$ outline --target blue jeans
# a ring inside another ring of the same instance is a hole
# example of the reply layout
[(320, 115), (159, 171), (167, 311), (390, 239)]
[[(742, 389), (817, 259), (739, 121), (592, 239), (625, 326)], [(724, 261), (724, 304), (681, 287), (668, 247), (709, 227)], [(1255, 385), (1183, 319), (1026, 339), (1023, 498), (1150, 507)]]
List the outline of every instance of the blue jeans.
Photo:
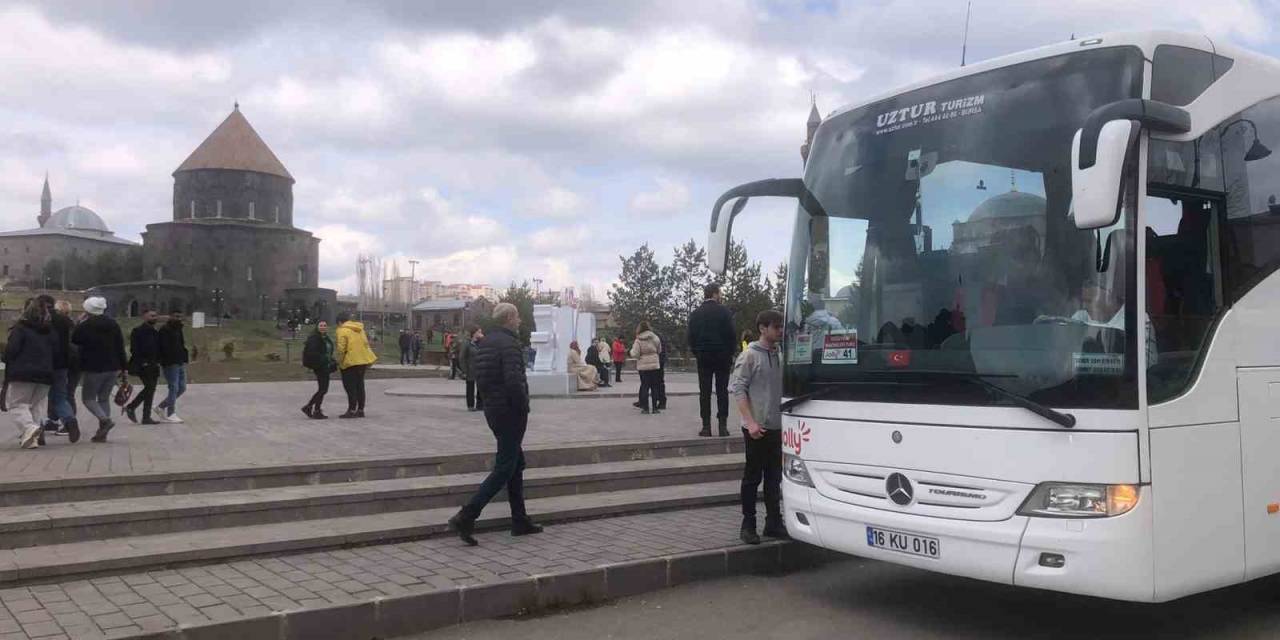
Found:
[(55, 369), (49, 397), (49, 417), (59, 419), (64, 425), (68, 421), (76, 421), (76, 411), (73, 396), (73, 391), (70, 382), (68, 369)]
[(166, 415), (173, 415), (176, 411), (176, 402), (177, 398), (184, 394), (186, 389), (186, 378), (185, 365), (179, 364), (177, 365), (168, 365), (163, 367), (163, 374), (167, 384), (168, 394), (165, 400), (160, 403), (159, 407), (166, 410)]

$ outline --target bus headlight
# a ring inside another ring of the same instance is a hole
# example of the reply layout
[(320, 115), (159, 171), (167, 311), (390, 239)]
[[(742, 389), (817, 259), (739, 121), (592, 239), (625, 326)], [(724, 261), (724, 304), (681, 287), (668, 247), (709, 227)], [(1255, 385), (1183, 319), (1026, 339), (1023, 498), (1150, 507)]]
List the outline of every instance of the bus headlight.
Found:
[(784, 475), (791, 481), (798, 484), (810, 487), (814, 486), (803, 460), (791, 454), (784, 454), (783, 467)]
[(1126, 484), (1108, 485), (1049, 482), (1038, 485), (1018, 510), (1018, 515), (1048, 517), (1111, 517), (1127, 513), (1137, 505), (1139, 498), (1139, 486)]

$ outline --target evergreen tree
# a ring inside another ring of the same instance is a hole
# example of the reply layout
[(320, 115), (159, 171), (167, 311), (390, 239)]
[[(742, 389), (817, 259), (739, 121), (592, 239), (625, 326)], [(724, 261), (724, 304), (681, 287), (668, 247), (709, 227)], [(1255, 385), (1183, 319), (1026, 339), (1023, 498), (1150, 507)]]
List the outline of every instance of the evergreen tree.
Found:
[[(534, 328), (533, 310), (534, 300), (534, 293), (526, 279), (518, 287), (513, 280), (508, 287), (501, 295), (499, 301), (513, 304), (517, 307), (521, 320), (521, 325), (519, 331), (520, 340), (526, 345), (530, 344), (530, 335)], [(491, 318), (481, 322), (482, 329), (489, 332), (494, 326)]]
[(772, 286), (770, 292), (773, 307), (777, 310), (782, 311), (785, 305), (787, 290), (788, 265), (784, 260), (776, 268), (773, 274)]
[(687, 323), (689, 316), (703, 301), (705, 285), (712, 281), (712, 275), (706, 262), (706, 252), (692, 239), (686, 243), (675, 248), (671, 264), (663, 269), (664, 278), (669, 285), (664, 315), (671, 321), (662, 336), (669, 341), (671, 349), (681, 352), (687, 352)]
[(639, 321), (645, 320), (656, 326), (662, 335), (670, 339), (671, 333), (664, 307), (668, 297), (667, 281), (650, 248), (645, 243), (629, 257), (620, 256), (621, 268), (619, 279), (608, 292), (614, 320), (620, 327), (620, 334), (625, 337), (630, 337)]
[(744, 245), (736, 241), (731, 241), (724, 274), (720, 279), (724, 304), (734, 313), (735, 334), (740, 335), (745, 329), (755, 333), (754, 320), (759, 312), (771, 307), (772, 299), (765, 286), (765, 280), (760, 263), (750, 261)]

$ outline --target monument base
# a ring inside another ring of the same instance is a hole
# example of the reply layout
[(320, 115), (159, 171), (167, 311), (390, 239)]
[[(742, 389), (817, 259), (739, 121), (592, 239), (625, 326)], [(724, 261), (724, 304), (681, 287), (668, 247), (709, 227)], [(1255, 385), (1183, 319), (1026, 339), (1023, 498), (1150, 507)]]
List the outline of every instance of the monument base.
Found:
[(526, 375), (530, 396), (569, 396), (576, 390), (576, 383), (575, 376), (567, 373), (555, 372), (530, 372)]

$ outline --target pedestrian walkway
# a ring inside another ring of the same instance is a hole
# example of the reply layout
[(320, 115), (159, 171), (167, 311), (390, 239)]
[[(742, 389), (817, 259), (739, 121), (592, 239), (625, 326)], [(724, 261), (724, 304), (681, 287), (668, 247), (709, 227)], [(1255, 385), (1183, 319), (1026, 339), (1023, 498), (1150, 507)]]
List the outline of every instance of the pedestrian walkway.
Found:
[[(60, 437), (47, 437), (49, 445), (36, 450), (20, 450), (15, 437), (0, 445), (0, 488), (4, 483), (160, 472), (179, 472), (259, 466), (493, 451), (493, 439), (480, 412), (468, 412), (461, 398), (463, 382), (432, 379), (457, 397), (413, 397), (386, 395), (387, 390), (417, 382), (404, 379), (368, 380), (368, 419), (310, 421), (298, 410), (314, 390), (314, 382), (192, 384), (179, 405), (185, 424), (135, 425), (120, 417), (108, 443), (96, 444), (84, 439), (73, 446)], [(534, 398), (526, 440), (529, 446), (556, 446), (593, 442), (684, 439), (695, 435), (700, 425), (696, 398), (672, 394), (667, 411), (657, 416), (641, 415), (631, 404), (631, 397), (605, 398), (588, 403)], [(336, 380), (324, 405), (333, 417), (345, 406), (345, 399)]]
[[(443, 397), (464, 398), (465, 388), (463, 381), (443, 378), (402, 379), (387, 388), (385, 394), (395, 396), (431, 398)], [(610, 387), (600, 387), (594, 391), (577, 391), (566, 398), (574, 399), (630, 398), (633, 402), (638, 398), (639, 388), (639, 376), (632, 372), (624, 372), (623, 382), (612, 382)], [(668, 373), (666, 377), (666, 388), (668, 397), (696, 396), (698, 392), (697, 374), (677, 373)], [(535, 394), (533, 398), (564, 399), (564, 395), (554, 395), (540, 396)]]
[[(547, 607), (630, 595), (693, 580), (814, 561), (822, 555), (797, 544), (744, 547), (737, 543), (738, 508), (714, 507), (673, 512), (634, 515), (552, 525), (541, 535), (515, 538), (502, 531), (477, 534), (481, 546), (467, 547), (451, 536), (381, 545), (185, 567), (0, 590), (0, 640), (126, 638), (172, 630), (172, 637), (279, 638), (386, 638), (456, 623)], [(195, 635), (220, 622), (222, 634)], [(495, 503), (490, 510), (505, 510), (506, 504)]]

